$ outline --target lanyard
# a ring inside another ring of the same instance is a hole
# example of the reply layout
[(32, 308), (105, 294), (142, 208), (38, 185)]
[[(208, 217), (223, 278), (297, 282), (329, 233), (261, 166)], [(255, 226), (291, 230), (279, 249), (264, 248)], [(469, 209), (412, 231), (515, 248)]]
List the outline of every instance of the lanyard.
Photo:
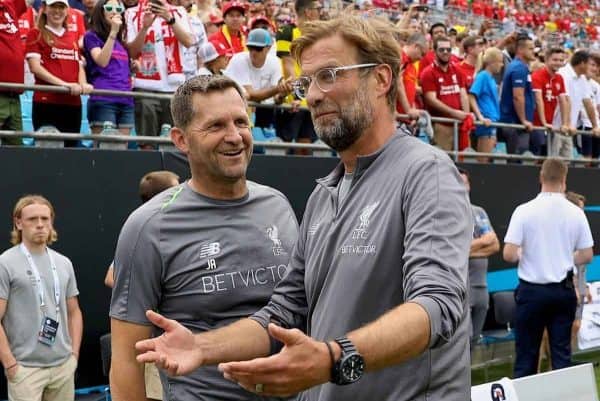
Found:
[[(29, 264), (37, 284), (40, 307), (43, 308), (46, 306), (45, 301), (45, 289), (38, 269), (29, 250), (25, 246), (22, 242), (20, 248), (27, 260)], [(56, 307), (56, 316), (58, 320), (60, 305), (60, 284), (55, 263), (51, 253), (50, 253), (46, 247), (46, 252), (49, 258), (52, 272), (54, 284), (54, 295)]]

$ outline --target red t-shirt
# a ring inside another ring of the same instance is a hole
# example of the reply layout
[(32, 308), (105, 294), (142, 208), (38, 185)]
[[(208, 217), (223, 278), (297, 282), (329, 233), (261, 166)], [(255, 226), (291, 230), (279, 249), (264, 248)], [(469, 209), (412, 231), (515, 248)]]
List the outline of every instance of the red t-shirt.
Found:
[[(39, 30), (35, 28), (29, 31), (27, 39), (26, 52), (28, 57), (36, 57), (39, 55), (42, 66), (50, 73), (66, 82), (78, 82), (80, 60), (79, 47), (77, 43), (77, 38), (75, 33), (66, 30), (61, 37), (50, 32), (52, 44), (48, 44), (43, 38)], [(35, 91), (32, 99), (36, 102), (58, 104), (81, 105), (80, 97), (63, 94)], [(35, 84), (48, 85), (49, 83), (41, 80), (36, 76)]]
[(542, 24), (547, 20), (547, 16), (544, 14), (534, 14), (533, 17), (533, 24), (536, 26), (544, 25)]
[(596, 40), (598, 37), (598, 32), (596, 26), (592, 25), (593, 24), (588, 24), (586, 27), (586, 32), (590, 40)]
[(3, 0), (0, 5), (0, 80), (5, 82), (18, 83), (22, 84), (24, 81), (24, 50), (20, 35), (18, 24), (18, 17), (25, 12), (26, 8), (25, 0)]
[(484, 7), (484, 16), (489, 19), (492, 19), (494, 16), (494, 8), (492, 4), (485, 4)]
[(472, 13), (479, 16), (484, 14), (484, 8), (483, 4), (477, 1), (474, 1), (471, 5), (471, 9)]
[(515, 14), (515, 18), (516, 22), (519, 26), (524, 26), (526, 23), (526, 16), (524, 12), (520, 11)]
[(559, 30), (563, 31), (564, 32), (569, 32), (571, 27), (571, 20), (568, 18), (562, 18), (558, 20), (557, 23)]
[(35, 26), (35, 22), (37, 17), (37, 13), (33, 7), (28, 7), (25, 13), (21, 14), (18, 21), (19, 26), (20, 36), (24, 45), (25, 45), (27, 36), (29, 31)]
[(83, 12), (77, 9), (69, 8), (67, 16), (67, 25), (68, 31), (76, 34), (78, 40), (84, 36), (86, 32), (84, 16)]
[[(554, 115), (558, 102), (558, 96), (566, 93), (563, 77), (557, 73), (552, 76), (546, 67), (542, 67), (532, 73), (532, 87), (534, 91), (541, 91), (544, 105), (545, 117), (547, 123), (552, 123)], [(542, 126), (537, 111), (534, 114), (533, 124), (537, 126)]]
[(474, 80), (475, 74), (476, 73), (475, 66), (472, 65), (467, 63), (464, 60), (460, 62), (455, 64), (455, 67), (462, 73), (465, 83), (466, 89), (468, 90), (472, 84)]
[(239, 53), (245, 51), (245, 43), (241, 31), (237, 36), (232, 34), (231, 39), (231, 44), (227, 39), (227, 38), (223, 32), (223, 28), (209, 36), (209, 41), (216, 41), (223, 44), (227, 48), (231, 48), (234, 53)]
[[(458, 110), (462, 110), (460, 92), (461, 87), (466, 89), (463, 74), (459, 71), (450, 63), (445, 72), (439, 67), (437, 63), (433, 63), (421, 72), (421, 84), (424, 94), (434, 91), (437, 97), (441, 102), (454, 109)], [(427, 105), (426, 106), (432, 116), (449, 117), (440, 113)]]
[[(402, 65), (404, 68), (402, 74), (402, 78), (408, 103), (413, 107), (415, 107), (418, 79), (418, 74), (415, 65), (411, 60), (406, 53), (402, 52)], [(397, 102), (397, 112), (402, 113), (408, 112), (403, 109), (399, 102)]]
[(506, 10), (502, 7), (498, 7), (495, 9), (496, 15), (498, 20), (502, 21), (506, 16)]

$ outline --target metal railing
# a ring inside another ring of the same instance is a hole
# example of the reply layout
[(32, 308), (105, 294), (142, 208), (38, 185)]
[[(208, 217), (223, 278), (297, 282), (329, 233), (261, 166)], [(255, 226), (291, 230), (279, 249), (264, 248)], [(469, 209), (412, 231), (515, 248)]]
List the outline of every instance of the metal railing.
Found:
[[(173, 93), (143, 92), (145, 91), (128, 91), (101, 89), (95, 89), (88, 94), (91, 95), (107, 96), (122, 97), (142, 98), (153, 99), (164, 99), (169, 100), (173, 97)], [(55, 85), (42, 85), (34, 84), (34, 85), (10, 83), (6, 82), (0, 82), (0, 89), (11, 91), (39, 91), (64, 94), (69, 94), (70, 90), (68, 87)], [(254, 102), (248, 102), (248, 105), (252, 107), (265, 108), (272, 108), (289, 109), (294, 108), (288, 104), (269, 104)], [(305, 107), (297, 107), (296, 109), (309, 110)]]
[[(119, 143), (140, 142), (150, 144), (173, 146), (169, 138), (152, 136), (98, 135), (89, 135), (78, 133), (50, 133), (0, 130), (0, 138), (32, 138), (38, 140), (60, 141), (67, 140), (84, 140), (91, 141), (96, 144), (104, 142), (113, 143)], [(548, 157), (541, 156), (495, 153), (481, 153), (474, 151), (445, 151), (455, 160), (470, 160), (478, 157), (506, 161), (513, 160), (531, 162), (539, 162), (544, 160)], [(95, 89), (89, 94), (96, 95), (140, 98), (169, 99), (173, 98), (173, 93), (162, 93), (138, 91), (123, 91), (115, 90)], [(331, 148), (322, 144), (311, 144), (284, 142), (274, 142), (258, 141), (253, 144), (268, 149), (301, 149), (332, 152)], [(0, 82), (0, 89), (16, 91), (42, 91), (69, 94), (69, 88), (60, 86), (48, 85), (31, 85)], [(453, 149), (458, 149), (460, 121), (456, 119), (437, 117), (431, 117), (432, 123), (444, 123), (453, 125)], [(584, 158), (561, 158), (566, 161), (591, 165), (600, 165), (600, 160)], [(489, 127), (504, 128), (525, 129), (525, 125), (494, 122)], [(248, 106), (272, 108), (291, 108), (290, 105), (267, 104), (248, 102)], [(593, 136), (589, 131), (577, 130), (575, 134)], [(551, 131), (547, 128), (536, 126), (533, 130)], [(475, 121), (475, 126), (485, 126), (483, 122)], [(399, 118), (408, 119), (409, 115), (398, 115)], [(551, 134), (547, 137), (551, 141)], [(300, 109), (309, 110), (304, 107)]]

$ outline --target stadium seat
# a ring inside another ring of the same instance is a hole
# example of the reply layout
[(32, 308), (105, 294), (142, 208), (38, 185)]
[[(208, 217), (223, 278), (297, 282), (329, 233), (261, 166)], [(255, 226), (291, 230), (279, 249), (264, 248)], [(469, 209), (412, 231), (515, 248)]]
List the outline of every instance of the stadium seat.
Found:
[(462, 161), (468, 163), (477, 163), (478, 161), (475, 155), (476, 154), (476, 150), (471, 147), (464, 148), (462, 152), (466, 153), (470, 153), (474, 155), (472, 156), (466, 156), (468, 155), (463, 156)]
[[(495, 147), (492, 151), (492, 153), (503, 154), (507, 154), (507, 150), (506, 143), (502, 142), (497, 142), (496, 146)], [(504, 159), (494, 159), (494, 163), (497, 164), (506, 164), (508, 160)]]
[(484, 368), (485, 379), (488, 380), (488, 368), (493, 365), (511, 360), (514, 347), (511, 347), (511, 351), (507, 353), (506, 350), (500, 356), (496, 356), (497, 348), (500, 344), (507, 344), (515, 341), (514, 331), (511, 326), (514, 320), (516, 304), (514, 298), (514, 291), (500, 291), (492, 294), (493, 312), (495, 320), (498, 324), (505, 326), (505, 328), (494, 330), (487, 330), (483, 332), (481, 338), (476, 346), (486, 350), (488, 355), (480, 366)]
[(494, 311), (494, 316), (497, 323), (506, 326), (505, 328), (500, 330), (484, 331), (481, 343), (488, 345), (499, 342), (514, 341), (514, 332), (510, 326), (514, 322), (514, 318), (516, 305), (514, 298), (514, 291), (500, 291), (492, 294), (492, 298)]
[[(532, 160), (523, 160), (523, 165), (535, 165), (536, 163), (536, 161)], [(530, 151), (528, 150), (524, 152), (523, 151), (522, 156), (530, 157), (532, 157), (535, 155)]]
[(75, 389), (75, 401), (111, 401), (110, 389), (108, 385), (104, 385), (100, 386), (97, 386), (79, 389)]

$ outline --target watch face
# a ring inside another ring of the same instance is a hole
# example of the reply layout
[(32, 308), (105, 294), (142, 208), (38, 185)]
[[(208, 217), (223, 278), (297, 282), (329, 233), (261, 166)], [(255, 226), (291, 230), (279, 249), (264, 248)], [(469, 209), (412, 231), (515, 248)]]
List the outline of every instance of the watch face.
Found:
[(355, 382), (360, 379), (364, 372), (364, 360), (361, 355), (356, 353), (357, 354), (352, 354), (346, 357), (344, 361), (342, 361), (341, 368), (341, 376), (345, 382), (350, 383)]

